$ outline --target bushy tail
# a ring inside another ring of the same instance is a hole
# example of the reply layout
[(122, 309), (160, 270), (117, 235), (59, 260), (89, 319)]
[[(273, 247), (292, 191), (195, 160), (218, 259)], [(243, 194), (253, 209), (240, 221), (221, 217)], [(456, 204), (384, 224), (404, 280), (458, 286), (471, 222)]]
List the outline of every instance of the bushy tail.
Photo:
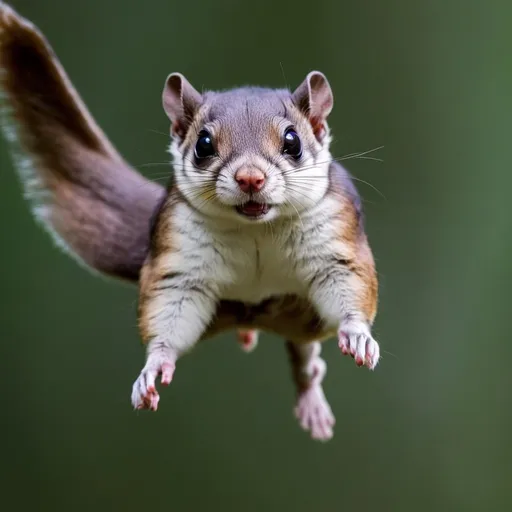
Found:
[(134, 281), (138, 279), (139, 271), (148, 251), (151, 220), (165, 193), (162, 187), (148, 180), (131, 168), (121, 157), (91, 116), (44, 37), (35, 26), (20, 16), (4, 2), (0, 2), (0, 88), (2, 96), (2, 126), (24, 185), (26, 195), (36, 216), (61, 246), (90, 268), (111, 276)]

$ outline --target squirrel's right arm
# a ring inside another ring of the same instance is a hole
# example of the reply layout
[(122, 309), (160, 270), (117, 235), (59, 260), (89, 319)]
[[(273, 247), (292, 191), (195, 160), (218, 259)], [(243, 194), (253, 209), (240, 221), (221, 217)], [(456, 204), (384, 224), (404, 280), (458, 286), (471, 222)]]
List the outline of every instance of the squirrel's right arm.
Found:
[(2, 97), (2, 125), (28, 198), (31, 202), (35, 215), (54, 236), (57, 242), (89, 267), (107, 275), (136, 282), (148, 251), (151, 220), (165, 196), (164, 188), (148, 180), (131, 168), (121, 157), (95, 122), (69, 80), (47, 41), (34, 25), (21, 17), (4, 2), (0, 2), (0, 90)]

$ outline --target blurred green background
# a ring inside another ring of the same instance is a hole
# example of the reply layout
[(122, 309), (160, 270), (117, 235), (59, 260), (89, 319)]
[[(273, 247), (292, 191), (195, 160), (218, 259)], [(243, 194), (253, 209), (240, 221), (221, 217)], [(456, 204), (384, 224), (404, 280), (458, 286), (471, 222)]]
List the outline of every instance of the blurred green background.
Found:
[[(58, 251), (30, 215), (3, 139), (0, 150), (0, 280), (3, 299), (0, 327), (0, 376), (3, 402), (1, 472), (2, 503), (10, 510), (109, 510), (340, 511), (512, 511), (512, 432), (509, 322), (512, 248), (510, 145), (512, 111), (511, 2), (396, 0), (391, 1), (299, 0), (294, 2), (217, 0), (204, 2), (100, 0), (16, 0), (11, 4), (42, 29), (98, 122), (133, 166), (165, 161), (168, 124), (159, 100), (165, 77), (171, 71), (182, 71), (197, 88), (223, 88), (246, 84), (295, 87), (312, 68), (326, 72), (336, 95), (331, 121), (337, 156), (385, 145), (373, 155), (385, 161), (347, 160), (346, 167), (373, 187), (357, 182), (366, 204), (368, 234), (376, 256), (381, 283), (380, 309), (375, 331), (384, 354), (375, 373), (357, 369), (352, 360), (340, 356), (334, 340), (323, 348), (329, 367), (325, 388), (338, 421), (333, 441), (324, 445), (313, 442), (300, 430), (292, 414), (294, 395), (282, 341), (266, 337), (252, 356), (243, 355), (229, 335), (201, 347), (180, 362), (173, 385), (164, 392), (158, 414), (132, 412), (129, 399), (131, 386), (144, 361), (135, 321), (136, 290), (92, 276)], [(147, 176), (161, 175), (167, 167), (142, 167)]]

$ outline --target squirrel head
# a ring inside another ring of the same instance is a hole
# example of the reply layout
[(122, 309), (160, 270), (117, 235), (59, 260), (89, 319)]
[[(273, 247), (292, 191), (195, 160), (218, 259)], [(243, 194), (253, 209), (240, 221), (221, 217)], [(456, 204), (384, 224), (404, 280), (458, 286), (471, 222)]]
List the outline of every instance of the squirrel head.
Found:
[(172, 124), (170, 152), (173, 158), (174, 181), (179, 191), (193, 206), (207, 215), (250, 223), (270, 221), (279, 217), (295, 216), (314, 207), (324, 196), (329, 186), (329, 167), (332, 158), (329, 149), (331, 139), (327, 121), (333, 105), (333, 95), (326, 77), (318, 71), (311, 71), (295, 91), (254, 87), (245, 87), (220, 92), (208, 91), (201, 94), (180, 73), (173, 73), (167, 78), (163, 93), (163, 106)]

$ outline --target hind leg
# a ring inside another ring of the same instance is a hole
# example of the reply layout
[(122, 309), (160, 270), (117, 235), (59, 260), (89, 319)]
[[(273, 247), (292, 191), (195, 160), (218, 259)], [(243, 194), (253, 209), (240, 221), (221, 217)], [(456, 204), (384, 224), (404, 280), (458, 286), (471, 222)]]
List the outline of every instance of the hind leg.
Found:
[(333, 428), (335, 420), (328, 402), (325, 397), (322, 386), (322, 381), (326, 372), (326, 362), (320, 357), (321, 345), (318, 341), (306, 344), (300, 344), (287, 341), (286, 345), (292, 368), (292, 372), (297, 391), (297, 401), (295, 409), (295, 414), (302, 428), (310, 433), (313, 439), (328, 441), (333, 435)]

